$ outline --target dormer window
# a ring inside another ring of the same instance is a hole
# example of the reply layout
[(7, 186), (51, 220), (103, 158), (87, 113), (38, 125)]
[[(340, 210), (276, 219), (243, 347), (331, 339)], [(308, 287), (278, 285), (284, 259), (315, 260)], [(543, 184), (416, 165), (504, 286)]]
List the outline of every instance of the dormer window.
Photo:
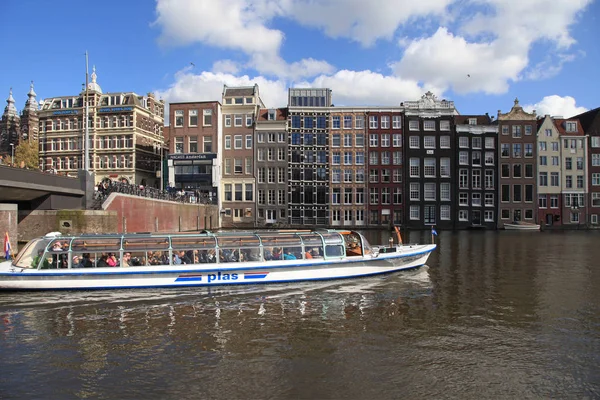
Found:
[(243, 98), (239, 97), (240, 98), (235, 98), (235, 104), (243, 104)]
[(225, 104), (230, 104), (228, 105), (232, 104), (232, 99), (230, 98), (226, 98), (225, 100)]
[(567, 121), (566, 124), (566, 131), (569, 132), (577, 132), (577, 123), (573, 121)]
[(471, 125), (477, 125), (477, 119), (475, 118), (469, 118), (468, 120), (468, 124)]
[(247, 97), (245, 101), (246, 104), (253, 104), (253, 98), (251, 97)]
[(274, 121), (276, 118), (276, 114), (275, 110), (269, 110), (268, 113), (268, 120), (270, 121)]

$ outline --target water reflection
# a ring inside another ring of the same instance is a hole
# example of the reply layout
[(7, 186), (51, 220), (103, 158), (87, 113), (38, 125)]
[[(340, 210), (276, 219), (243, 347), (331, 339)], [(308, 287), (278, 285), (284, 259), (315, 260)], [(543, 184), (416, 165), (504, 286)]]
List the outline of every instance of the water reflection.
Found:
[[(59, 292), (3, 294), (0, 298), (0, 369), (5, 372), (6, 383), (0, 387), (0, 398), (139, 398), (351, 398), (456, 397), (461, 398), (598, 397), (600, 349), (600, 273), (596, 267), (600, 254), (594, 233), (530, 234), (503, 232), (440, 232), (437, 249), (425, 268), (361, 280), (266, 286), (100, 292)], [(412, 232), (404, 241), (421, 242), (431, 239), (428, 232)], [(386, 242), (386, 231), (369, 234), (382, 237), (369, 240)]]

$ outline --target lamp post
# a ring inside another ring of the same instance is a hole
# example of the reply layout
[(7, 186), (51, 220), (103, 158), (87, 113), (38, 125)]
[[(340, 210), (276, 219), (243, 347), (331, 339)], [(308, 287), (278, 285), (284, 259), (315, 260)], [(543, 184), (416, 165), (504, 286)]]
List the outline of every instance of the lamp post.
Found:
[(14, 167), (14, 143), (10, 143), (11, 149), (11, 163)]

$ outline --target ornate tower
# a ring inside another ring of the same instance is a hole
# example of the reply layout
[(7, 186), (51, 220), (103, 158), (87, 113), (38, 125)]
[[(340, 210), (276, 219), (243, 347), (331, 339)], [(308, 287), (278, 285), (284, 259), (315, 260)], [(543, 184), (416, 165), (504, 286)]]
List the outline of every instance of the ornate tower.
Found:
[(25, 107), (21, 114), (21, 135), (20, 140), (38, 140), (39, 119), (38, 112), (39, 107), (34, 89), (33, 80), (30, 86), (30, 90), (28, 94), (28, 98), (25, 104)]
[(18, 146), (20, 134), (20, 118), (15, 107), (11, 88), (9, 92), (9, 96), (6, 101), (7, 105), (4, 110), (4, 112), (0, 121), (0, 153), (11, 155), (11, 145)]

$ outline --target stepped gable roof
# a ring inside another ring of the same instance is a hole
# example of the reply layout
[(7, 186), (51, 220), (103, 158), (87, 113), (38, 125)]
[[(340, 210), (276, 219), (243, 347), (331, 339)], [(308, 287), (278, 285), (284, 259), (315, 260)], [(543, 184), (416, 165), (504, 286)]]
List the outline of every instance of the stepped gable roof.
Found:
[(532, 113), (528, 113), (523, 110), (522, 106), (520, 106), (518, 98), (515, 98), (513, 107), (511, 109), (508, 113), (501, 113), (501, 110), (498, 110), (498, 114), (497, 119), (500, 120), (511, 120), (515, 121), (524, 120), (537, 120), (535, 109)]

